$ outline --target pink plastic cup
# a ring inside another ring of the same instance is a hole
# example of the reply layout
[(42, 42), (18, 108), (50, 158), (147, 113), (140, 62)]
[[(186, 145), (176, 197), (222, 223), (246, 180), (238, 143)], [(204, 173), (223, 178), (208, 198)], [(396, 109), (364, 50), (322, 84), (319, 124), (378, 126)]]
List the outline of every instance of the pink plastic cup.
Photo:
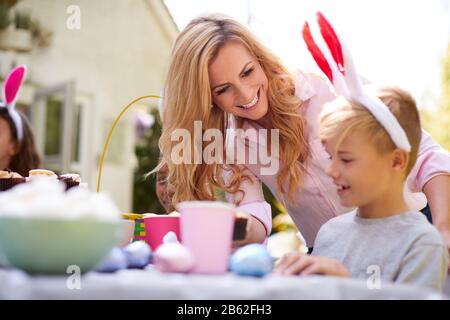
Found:
[(143, 219), (146, 233), (145, 234), (145, 240), (150, 246), (153, 251), (157, 249), (159, 245), (163, 244), (163, 238), (168, 232), (173, 231), (176, 235), (178, 240), (180, 237), (180, 216), (164, 215), (151, 215), (145, 215)]
[(192, 251), (195, 259), (195, 265), (191, 272), (193, 273), (214, 274), (222, 274), (226, 272), (228, 268), (228, 260), (230, 255), (231, 249), (235, 216), (235, 208), (233, 205), (219, 202), (201, 201), (189, 201), (178, 203), (177, 208), (181, 216), (181, 242)]

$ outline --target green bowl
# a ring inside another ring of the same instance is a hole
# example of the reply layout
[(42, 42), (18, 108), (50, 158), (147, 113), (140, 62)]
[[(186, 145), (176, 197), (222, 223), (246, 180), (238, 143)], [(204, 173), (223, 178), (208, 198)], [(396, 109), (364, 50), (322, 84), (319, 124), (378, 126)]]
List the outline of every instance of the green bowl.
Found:
[(113, 247), (117, 245), (121, 235), (121, 228), (120, 221), (114, 222), (108, 222), (96, 220), (74, 220), (0, 217), (0, 252), (6, 259), (8, 263), (29, 273), (52, 274), (65, 274), (70, 266), (78, 266), (81, 273), (87, 272), (96, 266), (110, 251)]

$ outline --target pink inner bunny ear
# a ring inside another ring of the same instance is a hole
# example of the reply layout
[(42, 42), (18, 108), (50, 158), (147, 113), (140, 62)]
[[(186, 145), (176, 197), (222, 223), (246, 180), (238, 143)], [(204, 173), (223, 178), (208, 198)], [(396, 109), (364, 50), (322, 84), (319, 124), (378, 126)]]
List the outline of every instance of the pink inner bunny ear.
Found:
[(340, 72), (345, 76), (345, 71), (343, 53), (341, 44), (332, 26), (331, 25), (321, 12), (317, 12), (316, 17), (317, 15), (317, 20), (319, 25), (320, 31), (337, 65)]
[(322, 52), (313, 39), (308, 22), (305, 22), (302, 32), (302, 35), (308, 49), (319, 67), (329, 79), (333, 84), (333, 76), (331, 68)]
[(5, 81), (4, 88), (5, 101), (7, 105), (11, 104), (15, 99), (23, 81), (25, 74), (26, 70), (25, 66), (18, 66), (12, 70), (8, 76)]

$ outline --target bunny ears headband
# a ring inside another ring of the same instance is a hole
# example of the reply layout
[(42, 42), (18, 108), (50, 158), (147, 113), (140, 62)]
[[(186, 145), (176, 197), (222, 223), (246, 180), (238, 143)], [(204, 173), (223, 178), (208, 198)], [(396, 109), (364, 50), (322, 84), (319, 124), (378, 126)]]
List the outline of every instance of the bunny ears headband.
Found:
[(377, 120), (386, 130), (397, 147), (410, 153), (411, 147), (406, 134), (395, 117), (384, 103), (379, 99), (370, 95), (364, 91), (363, 86), (357, 73), (350, 53), (331, 25), (321, 12), (316, 12), (316, 18), (319, 29), (318, 31), (315, 24), (311, 24), (312, 28), (308, 22), (305, 22), (302, 33), (305, 42), (309, 51), (318, 65), (334, 86), (336, 94), (343, 96), (345, 98), (354, 100), (366, 107)]
[(16, 128), (17, 133), (17, 137), (19, 141), (23, 139), (23, 126), (21, 117), (15, 109), (15, 104), (18, 94), (20, 88), (23, 82), (25, 75), (26, 71), (26, 67), (22, 65), (13, 69), (6, 78), (3, 88), (2, 101), (0, 101), (0, 112), (7, 112), (13, 121)]

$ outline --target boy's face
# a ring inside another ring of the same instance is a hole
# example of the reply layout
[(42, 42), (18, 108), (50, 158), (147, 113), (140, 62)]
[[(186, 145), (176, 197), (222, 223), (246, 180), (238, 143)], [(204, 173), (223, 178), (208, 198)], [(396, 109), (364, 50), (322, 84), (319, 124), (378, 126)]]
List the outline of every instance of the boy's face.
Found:
[(159, 201), (166, 211), (166, 213), (169, 213), (175, 210), (172, 204), (171, 197), (172, 199), (173, 192), (173, 188), (167, 184), (168, 169), (167, 165), (164, 165), (157, 173), (156, 191)]
[(347, 136), (336, 149), (339, 137), (334, 137), (329, 139), (324, 142), (324, 146), (331, 157), (331, 161), (327, 169), (327, 173), (333, 180), (337, 187), (337, 191), (342, 205), (349, 207), (362, 206), (369, 204), (375, 200), (382, 198), (384, 194), (389, 191), (389, 187), (392, 183), (393, 176), (392, 159), (392, 153), (380, 154), (368, 141), (367, 137), (363, 134), (352, 133)]

